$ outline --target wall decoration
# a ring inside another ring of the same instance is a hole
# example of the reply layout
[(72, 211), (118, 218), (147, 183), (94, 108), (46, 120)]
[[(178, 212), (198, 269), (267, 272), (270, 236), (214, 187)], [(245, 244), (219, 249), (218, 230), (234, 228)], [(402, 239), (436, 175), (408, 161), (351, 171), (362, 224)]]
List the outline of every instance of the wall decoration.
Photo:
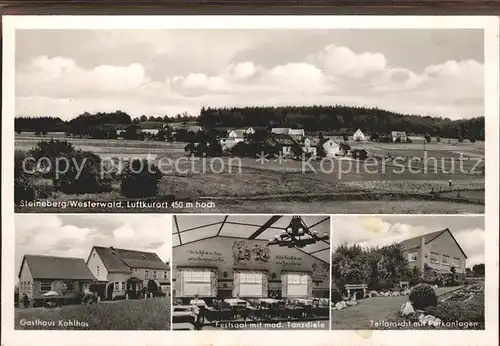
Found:
[(209, 263), (214, 264), (219, 264), (226, 263), (222, 253), (214, 250), (212, 251), (208, 250), (192, 249), (187, 249), (188, 255), (187, 261), (192, 262), (203, 262), (209, 264)]
[(270, 259), (270, 250), (266, 245), (262, 244), (253, 244), (246, 241), (235, 241), (232, 247), (233, 257), (234, 263), (238, 265), (247, 264), (244, 262), (253, 262), (268, 263)]
[(314, 278), (328, 279), (329, 277), (330, 266), (329, 263), (322, 263), (316, 262), (312, 264), (312, 274)]

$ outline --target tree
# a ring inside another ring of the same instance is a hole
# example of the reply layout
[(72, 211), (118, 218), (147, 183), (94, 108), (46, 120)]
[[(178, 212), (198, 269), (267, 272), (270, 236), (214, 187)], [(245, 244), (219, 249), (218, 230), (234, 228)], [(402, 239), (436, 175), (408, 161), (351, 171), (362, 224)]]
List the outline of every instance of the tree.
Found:
[(485, 264), (483, 263), (479, 264), (477, 264), (472, 267), (472, 270), (475, 277), (483, 277), (485, 274)]
[(146, 122), (148, 119), (146, 115), (142, 115), (140, 118), (140, 122)]
[(441, 138), (438, 136), (436, 136), (436, 140), (438, 143), (441, 142)]
[(302, 148), (298, 145), (293, 145), (291, 149), (293, 157), (297, 158), (301, 158), (304, 152), (303, 152)]
[(22, 202), (26, 202), (33, 201), (37, 198), (37, 190), (34, 184), (34, 179), (37, 175), (37, 173), (32, 173), (35, 167), (33, 161), (25, 159), (29, 156), (27, 156), (26, 152), (15, 150), (14, 155), (14, 201), (17, 206)]
[(426, 133), (428, 134), (425, 134), (424, 139), (425, 137), (426, 142), (429, 143), (431, 142), (431, 138), (430, 134)]
[(343, 139), (344, 141), (348, 141), (349, 139), (347, 135), (343, 135)]
[(323, 158), (327, 156), (326, 150), (324, 149), (323, 145), (318, 145), (317, 148), (317, 155), (318, 157)]

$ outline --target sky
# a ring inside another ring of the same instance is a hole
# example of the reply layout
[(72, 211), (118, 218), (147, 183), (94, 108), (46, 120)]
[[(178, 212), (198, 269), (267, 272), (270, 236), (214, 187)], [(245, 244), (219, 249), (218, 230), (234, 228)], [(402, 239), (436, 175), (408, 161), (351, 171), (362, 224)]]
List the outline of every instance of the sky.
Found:
[(54, 116), (68, 120), (86, 111), (90, 112), (122, 110), (134, 117), (143, 115), (172, 116), (185, 112), (197, 116), (201, 107), (336, 104), (378, 107), (405, 113), (447, 117), (454, 119), (482, 116), (484, 105), (484, 43), (482, 30), (432, 29), (341, 29), (321, 30), (276, 29), (265, 30), (17, 30), (16, 35), (16, 116)]
[(24, 254), (72, 257), (80, 257), (86, 261), (92, 246), (110, 246), (132, 250), (155, 252), (164, 261), (169, 261), (171, 254), (171, 217), (167, 215), (145, 215), (141, 214), (119, 215), (66, 215), (44, 214), (28, 214), (24, 215), (16, 214), (15, 219), (15, 272), (16, 278)]
[(448, 228), (467, 255), (467, 266), (471, 268), (474, 264), (485, 263), (485, 231), (484, 216), (439, 216), (434, 215), (430, 216), (332, 216), (332, 250), (339, 245), (346, 243), (350, 245), (357, 244), (364, 246), (380, 246), (393, 244), (417, 236)]

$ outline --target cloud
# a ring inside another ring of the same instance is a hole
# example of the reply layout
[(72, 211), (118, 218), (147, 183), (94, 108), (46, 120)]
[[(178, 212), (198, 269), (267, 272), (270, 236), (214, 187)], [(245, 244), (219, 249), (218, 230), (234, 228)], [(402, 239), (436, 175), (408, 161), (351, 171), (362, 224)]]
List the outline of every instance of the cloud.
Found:
[[(68, 119), (84, 112), (111, 111), (119, 109), (134, 116), (147, 115), (175, 115), (186, 111), (195, 116), (203, 106), (219, 107), (223, 106), (345, 104), (352, 106), (378, 107), (405, 113), (447, 117), (455, 119), (482, 115), (484, 107), (484, 65), (476, 60), (450, 60), (427, 66), (420, 72), (399, 66), (392, 66), (383, 52), (365, 52), (357, 53), (347, 47), (330, 44), (322, 49), (309, 55), (302, 61), (292, 60), (272, 66), (265, 67), (250, 60), (232, 62), (230, 58), (237, 50), (229, 50), (220, 55), (211, 53), (210, 69), (211, 73), (194, 70), (184, 73), (175, 73), (175, 63), (161, 75), (149, 73), (152, 62), (160, 64), (157, 54), (168, 54), (176, 56), (177, 52), (171, 49), (150, 48), (153, 56), (150, 60), (145, 58), (120, 65), (104, 64), (84, 67), (70, 57), (41, 55), (22, 62), (16, 69), (16, 114), (28, 116), (50, 115)], [(185, 57), (197, 52), (193, 48), (177, 53)], [(178, 70), (189, 71), (185, 65)], [(247, 41), (241, 48), (249, 46)]]
[(319, 66), (323, 67), (328, 75), (358, 78), (374, 73), (382, 71), (385, 69), (387, 64), (385, 56), (381, 53), (371, 53), (367, 52), (358, 54), (346, 47), (338, 47), (334, 45), (329, 45), (315, 55), (310, 56), (306, 59)]

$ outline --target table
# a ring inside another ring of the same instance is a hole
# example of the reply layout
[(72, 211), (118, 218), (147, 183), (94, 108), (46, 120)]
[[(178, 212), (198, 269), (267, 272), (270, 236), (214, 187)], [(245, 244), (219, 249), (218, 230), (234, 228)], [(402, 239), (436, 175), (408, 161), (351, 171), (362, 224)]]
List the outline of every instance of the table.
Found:
[(239, 298), (227, 298), (229, 299), (225, 299), (224, 301), (232, 306), (236, 306), (241, 305), (246, 306), (248, 304), (247, 301), (243, 300)]
[(194, 299), (192, 300), (191, 300), (189, 304), (192, 305), (200, 307), (205, 307), (206, 309), (207, 305), (206, 302), (203, 300), (197, 299), (199, 300)]
[(312, 306), (313, 302), (313, 300), (311, 299), (296, 299), (297, 303), (300, 305), (308, 306)]

